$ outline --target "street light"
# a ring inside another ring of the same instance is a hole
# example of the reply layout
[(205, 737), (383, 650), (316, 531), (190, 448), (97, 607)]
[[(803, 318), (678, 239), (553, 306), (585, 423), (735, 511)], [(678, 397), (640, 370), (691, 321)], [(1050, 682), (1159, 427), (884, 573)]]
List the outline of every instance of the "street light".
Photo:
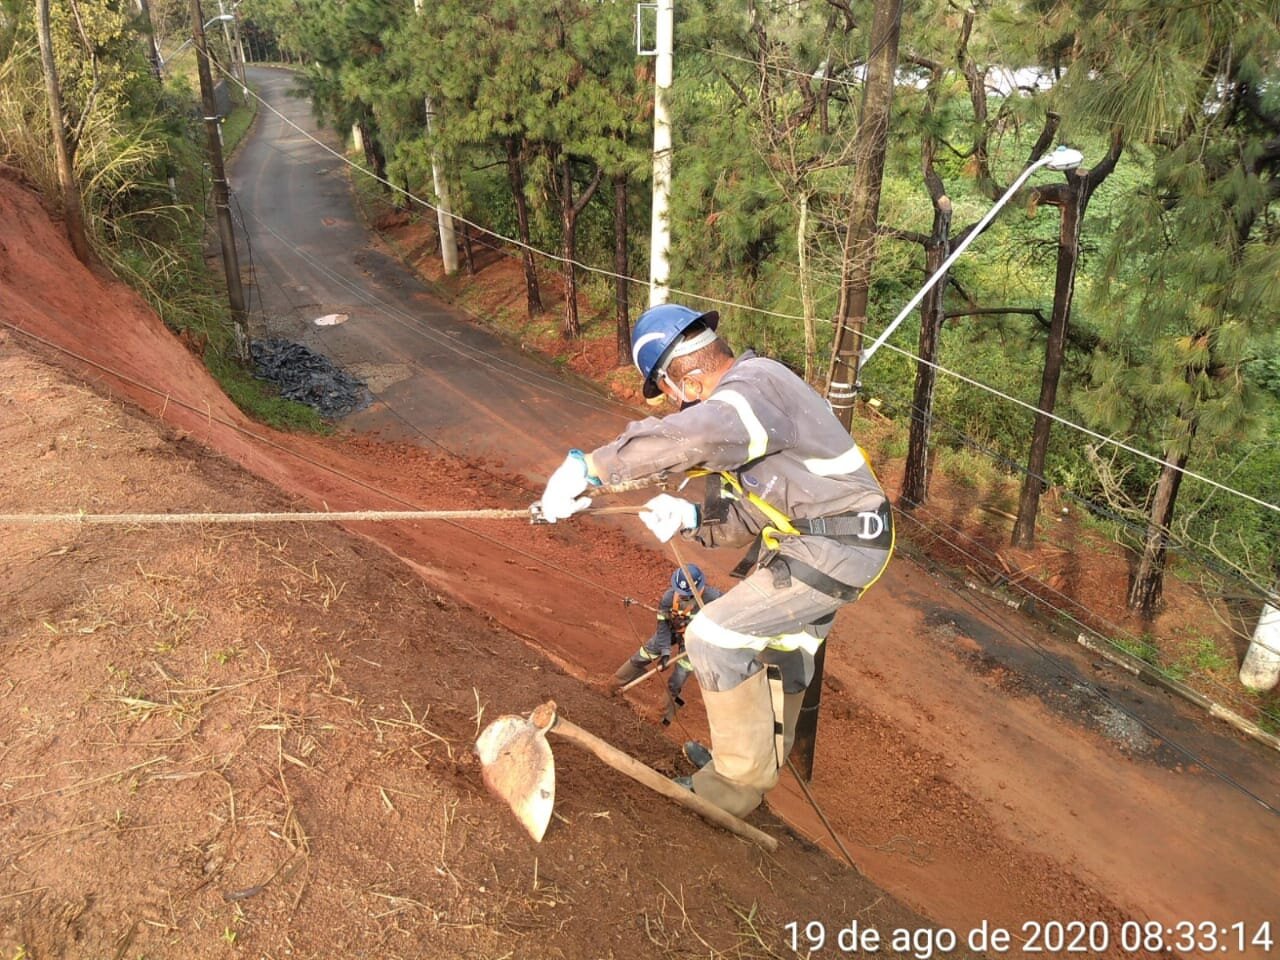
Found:
[[(166, 64), (174, 58), (193, 42), (194, 38), (188, 38), (166, 58), (159, 57), (161, 70), (163, 70)], [(203, 29), (207, 29), (211, 25), (218, 22), (223, 22), (232, 21), (235, 19), (233, 14), (226, 13), (215, 16), (203, 24)]]
[(1060, 145), (1055, 151), (1042, 157), (1027, 167), (934, 273), (872, 344), (861, 351), (859, 357), (859, 371), (939, 280), (944, 275), (970, 244), (986, 227), (1001, 208), (1033, 173), (1042, 167), (1060, 171), (1076, 168), (1083, 163), (1083, 154), (1078, 150)]

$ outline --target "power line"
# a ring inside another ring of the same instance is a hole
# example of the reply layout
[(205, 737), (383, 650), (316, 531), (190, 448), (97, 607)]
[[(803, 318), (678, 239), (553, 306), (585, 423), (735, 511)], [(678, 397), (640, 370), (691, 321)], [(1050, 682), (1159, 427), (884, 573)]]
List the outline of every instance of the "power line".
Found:
[(1117, 447), (1164, 468), (1169, 468), (1190, 478), (1198, 480), (1212, 487), (1253, 503), (1280, 515), (1280, 505), (1267, 502), (1185, 468), (1180, 468), (1160, 458), (1120, 441), (1063, 418), (1051, 412), (1045, 411), (1031, 404), (934, 362), (929, 361), (887, 341), (883, 346), (917, 362), (1023, 408), (1037, 415), (1043, 415), (1053, 421), (1082, 433), (1105, 444)]
[[(200, 415), (273, 448), (292, 455), (316, 467), (418, 512), (416, 505), (330, 466), (280, 444), (222, 417), (213, 417), (209, 412), (172, 397), (167, 393), (41, 337), (4, 318), (0, 318), (0, 322), (19, 333), (91, 367), (98, 369), (120, 380)], [(1139, 717), (1112, 701), (1091, 684), (1085, 684), (1093, 693), (1130, 717), (1182, 754), (1273, 813), (1280, 813), (1268, 803), (1188, 749), (1173, 741)], [(446, 518), (444, 521), (467, 533), (508, 549), (513, 549), (510, 543), (488, 537)], [(535, 561), (566, 573), (582, 582), (584, 578), (540, 557), (515, 549), (514, 551)], [(1015, 634), (1014, 636), (1051, 663), (1061, 664), (1034, 642)], [(628, 606), (635, 600), (594, 581), (585, 580), (596, 588), (622, 598)], [(980, 562), (976, 557), (952, 543), (954, 548)], [(993, 620), (1001, 630), (1004, 626)]]
[[(1004, 400), (1045, 416), (1062, 425), (1091, 437), (1102, 443), (1116, 447), (1164, 468), (1168, 468), (1229, 494), (1236, 496), (1280, 515), (1280, 505), (1269, 503), (1184, 467), (1178, 467), (1152, 454), (1036, 407), (979, 381), (917, 356), (909, 351), (887, 342), (883, 345), (891, 350)], [(277, 110), (254, 91), (250, 90), (251, 95), (289, 126), (343, 163), (429, 210), (436, 211), (437, 207), (359, 165), (320, 141)], [(497, 239), (563, 265), (571, 262), (584, 271), (646, 287), (647, 283), (610, 271), (567, 259), (502, 235), (455, 215), (455, 219)], [(672, 293), (706, 303), (782, 319), (803, 322), (804, 317), (719, 299), (671, 287)], [(832, 322), (824, 318), (816, 318), (825, 323)], [(226, 68), (219, 65), (220, 71), (227, 73)]]
[[(917, 505), (912, 511), (899, 511), (897, 515), (906, 515), (915, 523), (984, 569), (1005, 579), (1008, 586), (1049, 607), (1054, 613), (1094, 636), (1112, 648), (1124, 651), (1123, 647), (1112, 638), (1102, 634), (1088, 623), (1078, 618), (1040, 593), (1005, 576), (1004, 572), (924, 524), (916, 513), (922, 513), (978, 549), (999, 559), (999, 553), (942, 518), (934, 512)], [(1117, 634), (1126, 637), (1141, 646), (1141, 640), (1103, 615), (1042, 580), (1036, 579), (1036, 583), (1048, 594), (1057, 597), (1103, 623)], [(1211, 673), (1198, 674), (1210, 686), (1222, 691), (1227, 702), (1240, 703), (1243, 695), (1237, 690), (1225, 684)], [(1259, 705), (1258, 710), (1270, 720), (1280, 722), (1280, 714)], [(1166, 681), (1176, 681), (1175, 677), (1160, 665), (1150, 664)]]
[[(174, 397), (168, 393), (29, 331), (8, 318), (0, 317), (0, 324), (46, 347), (128, 384), (162, 399), (165, 403), (180, 407), (198, 415), (210, 423), (216, 423), (355, 485), (406, 509), (416, 511), (421, 509), (418, 505), (326, 463), (317, 460), (254, 431)], [(521, 550), (507, 541), (496, 540), (450, 519), (441, 521), (463, 532), (504, 548), (566, 575), (570, 579), (622, 599), (628, 605), (636, 604), (656, 613), (656, 608), (650, 607), (628, 596), (544, 558)]]
[[(500, 241), (564, 266), (572, 265), (577, 269), (610, 279), (623, 281), (647, 289), (648, 282), (546, 251), (517, 239), (496, 232), (455, 213), (450, 213), (453, 219)], [(369, 170), (330, 147), (299, 126), (250, 89), (250, 94), (286, 124), (340, 161), (409, 200), (433, 212), (438, 212), (438, 207)], [(671, 293), (710, 304), (753, 312), (782, 319), (799, 320), (803, 318), (750, 305), (709, 297), (692, 291), (670, 288)], [(230, 76), (226, 68), (219, 65), (220, 71)]]
[[(1063, 485), (1052, 483), (1047, 477), (1032, 472), (1028, 467), (985, 445), (956, 425), (934, 411), (930, 413), (930, 422), (944, 428), (950, 436), (959, 440), (965, 447), (975, 450), (1006, 470), (1034, 478), (1046, 487), (1060, 492), (1094, 516), (1114, 524), (1136, 536), (1145, 537), (1148, 527), (1114, 511), (1102, 508), (1084, 496)], [(1247, 587), (1263, 600), (1274, 592), (1255, 581), (1236, 565), (1227, 563), (1216, 557), (1208, 545), (1179, 535), (1170, 529), (1167, 534), (1169, 541), (1168, 548), (1194, 558), (1196, 562), (1218, 576)], [(903, 395), (880, 385), (873, 392), (889, 398), (910, 412), (922, 413), (913, 400), (906, 400)], [(1192, 548), (1205, 548), (1210, 551), (1207, 556)]]

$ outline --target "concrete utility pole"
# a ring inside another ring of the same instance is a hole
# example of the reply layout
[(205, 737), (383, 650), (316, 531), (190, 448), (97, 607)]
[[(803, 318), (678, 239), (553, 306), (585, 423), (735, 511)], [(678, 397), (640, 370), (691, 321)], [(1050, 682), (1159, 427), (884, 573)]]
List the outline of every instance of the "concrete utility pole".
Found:
[(1264, 692), (1275, 688), (1280, 681), (1280, 594), (1270, 596), (1264, 606), (1239, 673), (1240, 682), (1247, 688), (1257, 692)]
[(223, 159), (219, 117), (217, 116), (200, 0), (191, 0), (193, 40), (196, 48), (204, 118), (207, 134), (213, 197), (238, 355), (241, 360), (248, 360), (248, 344), (247, 321), (232, 220), (229, 209), (229, 195)]
[(669, 263), (670, 229), (668, 211), (672, 166), (672, 142), (668, 98), (673, 76), (674, 0), (659, 0), (656, 4), (656, 44), (652, 53), (655, 58), (654, 131), (650, 266), (650, 307), (667, 302), (669, 294)]
[(232, 4), (232, 12), (229, 16), (225, 11), (223, 0), (218, 0), (219, 14), (226, 43), (232, 63), (232, 73), (239, 81), (242, 87), (247, 87), (245, 74), (243, 50), (239, 42), (238, 22), (234, 11), (235, 3)]
[[(457, 272), (458, 266), (457, 245), (453, 218), (451, 212), (451, 200), (447, 180), (444, 175), (436, 151), (432, 150), (431, 159), (433, 187), (437, 200), (437, 216), (443, 266), (446, 275), (451, 275)], [(431, 135), (434, 113), (430, 96), (424, 97), (427, 133)]]
[(162, 80), (162, 62), (158, 43), (155, 34), (149, 6), (149, 0), (136, 0), (136, 5), (145, 25), (147, 35), (148, 55), (152, 65), (154, 77), (158, 80)]
[[(451, 211), (451, 201), (447, 180), (442, 170), (437, 153), (433, 148), (431, 152), (431, 160), (433, 187), (437, 200), (436, 210), (443, 268), (446, 275), (451, 275), (457, 272), (458, 267), (457, 244), (453, 219)], [(429, 137), (433, 128), (434, 111), (431, 99), (429, 95), (424, 98), (427, 132)], [(415, 11), (420, 14), (423, 6), (423, 0), (415, 0)]]

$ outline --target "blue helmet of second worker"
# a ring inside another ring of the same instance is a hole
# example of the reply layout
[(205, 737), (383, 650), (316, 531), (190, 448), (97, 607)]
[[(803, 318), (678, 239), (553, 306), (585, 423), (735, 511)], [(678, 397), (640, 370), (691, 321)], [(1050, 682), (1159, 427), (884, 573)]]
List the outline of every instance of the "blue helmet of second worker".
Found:
[(670, 587), (686, 599), (691, 597), (696, 593), (702, 593), (705, 585), (705, 578), (701, 569), (696, 564), (689, 564), (684, 568), (677, 568), (672, 572)]

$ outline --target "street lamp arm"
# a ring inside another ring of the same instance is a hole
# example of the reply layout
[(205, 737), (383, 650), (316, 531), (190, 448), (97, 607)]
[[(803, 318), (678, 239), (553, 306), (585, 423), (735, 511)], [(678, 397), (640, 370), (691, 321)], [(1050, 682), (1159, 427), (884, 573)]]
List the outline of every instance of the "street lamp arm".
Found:
[(901, 323), (945, 274), (978, 235), (982, 233), (1005, 203), (1015, 194), (1035, 171), (1042, 167), (1057, 170), (1073, 169), (1083, 163), (1083, 156), (1080, 151), (1065, 147), (1060, 147), (1052, 153), (1047, 154), (1028, 166), (965, 237), (873, 343), (861, 351), (859, 361), (859, 371), (887, 340)]

